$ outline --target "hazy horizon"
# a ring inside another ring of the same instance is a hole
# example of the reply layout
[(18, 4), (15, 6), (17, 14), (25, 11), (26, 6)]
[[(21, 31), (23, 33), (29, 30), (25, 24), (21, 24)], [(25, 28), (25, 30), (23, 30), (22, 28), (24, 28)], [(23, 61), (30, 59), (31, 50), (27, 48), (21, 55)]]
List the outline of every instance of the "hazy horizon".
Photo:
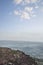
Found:
[(0, 0), (0, 40), (7, 40), (20, 41), (32, 41), (39, 42), (43, 42), (43, 0)]

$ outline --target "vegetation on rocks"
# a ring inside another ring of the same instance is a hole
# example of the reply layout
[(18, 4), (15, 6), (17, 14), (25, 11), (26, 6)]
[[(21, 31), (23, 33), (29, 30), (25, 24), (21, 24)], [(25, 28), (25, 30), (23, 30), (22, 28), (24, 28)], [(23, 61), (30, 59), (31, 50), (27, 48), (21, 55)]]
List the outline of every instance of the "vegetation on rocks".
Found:
[(13, 50), (9, 48), (0, 48), (0, 65), (37, 65), (37, 64), (33, 58), (28, 55), (27, 55), (24, 53), (18, 50)]

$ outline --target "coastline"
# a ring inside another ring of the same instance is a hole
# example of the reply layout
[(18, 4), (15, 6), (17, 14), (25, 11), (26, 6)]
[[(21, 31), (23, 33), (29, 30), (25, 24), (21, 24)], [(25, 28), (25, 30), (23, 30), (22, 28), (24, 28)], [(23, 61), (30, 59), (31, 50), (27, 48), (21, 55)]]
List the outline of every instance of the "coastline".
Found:
[(0, 47), (0, 65), (37, 65), (37, 61), (36, 63), (35, 60), (31, 57), (29, 56), (31, 55), (27, 55), (23, 52), (18, 50), (13, 50), (9, 48), (4, 47)]

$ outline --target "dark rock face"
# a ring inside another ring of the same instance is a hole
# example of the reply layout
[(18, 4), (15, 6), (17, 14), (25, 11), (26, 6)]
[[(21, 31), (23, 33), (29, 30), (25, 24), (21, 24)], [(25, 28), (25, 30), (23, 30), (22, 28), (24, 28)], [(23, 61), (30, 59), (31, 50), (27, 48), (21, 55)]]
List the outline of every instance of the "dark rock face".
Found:
[(17, 51), (9, 49), (10, 48), (0, 48), (0, 65), (37, 65), (37, 64), (33, 58), (28, 55), (24, 54), (24, 53), (18, 50)]

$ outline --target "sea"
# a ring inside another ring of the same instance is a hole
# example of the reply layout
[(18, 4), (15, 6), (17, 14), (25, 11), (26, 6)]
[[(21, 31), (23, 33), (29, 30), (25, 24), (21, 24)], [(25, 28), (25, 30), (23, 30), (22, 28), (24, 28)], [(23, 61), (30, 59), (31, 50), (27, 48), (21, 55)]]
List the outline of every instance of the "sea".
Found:
[(0, 41), (0, 47), (7, 47), (15, 50), (19, 50), (24, 52), (26, 54), (31, 56), (35, 58), (43, 59), (43, 42), (35, 42), (23, 41)]

